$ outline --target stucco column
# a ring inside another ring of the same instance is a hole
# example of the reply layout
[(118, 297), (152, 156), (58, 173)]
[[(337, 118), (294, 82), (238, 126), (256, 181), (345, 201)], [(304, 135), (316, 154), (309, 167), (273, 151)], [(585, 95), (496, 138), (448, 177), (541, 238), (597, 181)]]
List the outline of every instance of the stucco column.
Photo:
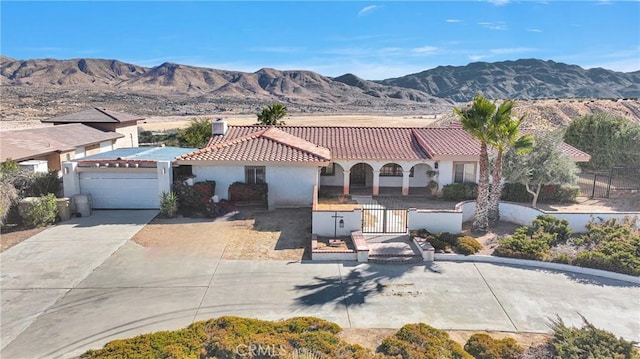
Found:
[(402, 188), (402, 195), (408, 195), (409, 193), (409, 185), (410, 171), (403, 171)]
[(77, 171), (77, 162), (65, 162), (62, 164), (63, 182), (63, 192), (65, 197), (72, 197), (73, 195), (80, 194), (79, 174)]
[(374, 195), (374, 196), (379, 194), (379, 185), (380, 171), (378, 170), (373, 170), (373, 184), (372, 195)]
[(350, 191), (350, 170), (343, 170), (343, 194), (347, 195)]

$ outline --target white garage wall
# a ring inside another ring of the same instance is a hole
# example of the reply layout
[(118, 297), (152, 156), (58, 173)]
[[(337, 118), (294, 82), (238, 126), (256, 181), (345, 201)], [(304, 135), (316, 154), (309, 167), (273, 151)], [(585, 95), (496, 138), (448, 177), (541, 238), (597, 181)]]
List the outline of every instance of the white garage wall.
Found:
[[(283, 207), (312, 206), (312, 200), (313, 186), (317, 184), (318, 170), (315, 166), (306, 167), (278, 166), (266, 165), (266, 180), (268, 187), (269, 208)], [(193, 165), (192, 169), (196, 182), (208, 180), (212, 180), (216, 182), (216, 194), (222, 199), (228, 199), (228, 188), (233, 182), (245, 182), (245, 165), (229, 165), (201, 166)]]

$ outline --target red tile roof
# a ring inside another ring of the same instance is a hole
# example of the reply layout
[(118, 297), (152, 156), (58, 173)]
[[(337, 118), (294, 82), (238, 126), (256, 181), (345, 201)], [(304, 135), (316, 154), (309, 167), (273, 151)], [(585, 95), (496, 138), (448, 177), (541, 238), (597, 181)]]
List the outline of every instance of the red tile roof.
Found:
[(144, 119), (143, 117), (135, 115), (108, 110), (104, 108), (98, 108), (94, 108), (75, 113), (58, 116), (43, 120), (40, 122), (47, 123), (122, 123), (139, 121)]
[(214, 138), (222, 138), (222, 136), (214, 137), (206, 148), (178, 157), (177, 160), (237, 161), (251, 161), (262, 162), (266, 161), (301, 162), (328, 162), (331, 158), (331, 152), (326, 148), (300, 138), (274, 127), (246, 127), (254, 131), (248, 133), (240, 132), (235, 136), (230, 138), (225, 135), (226, 140), (215, 142)]
[[(431, 159), (436, 160), (446, 157), (459, 157), (478, 156), (480, 152), (479, 142), (460, 127), (407, 128), (397, 127), (333, 127), (311, 126), (280, 126), (276, 128), (267, 126), (229, 126), (226, 134), (221, 136), (212, 136), (206, 148), (183, 156), (177, 160), (235, 160), (258, 161), (308, 161), (310, 157), (303, 157), (312, 155), (318, 158), (337, 160), (382, 160), (409, 161)], [(589, 155), (563, 143), (563, 149), (576, 161), (588, 160)], [(330, 152), (313, 152), (318, 148), (322, 148)]]

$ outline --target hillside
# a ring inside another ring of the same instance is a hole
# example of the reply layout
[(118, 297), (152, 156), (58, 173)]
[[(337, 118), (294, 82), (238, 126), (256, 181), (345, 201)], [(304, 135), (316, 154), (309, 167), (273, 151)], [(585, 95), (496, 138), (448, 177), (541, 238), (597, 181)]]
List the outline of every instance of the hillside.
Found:
[(500, 99), (510, 98), (523, 99), (562, 98), (640, 98), (640, 71), (625, 73), (598, 68), (587, 70), (575, 65), (532, 59), (521, 60), (490, 63), (484, 62), (477, 62), (462, 66), (441, 66), (418, 73), (380, 81), (381, 84), (416, 89), (443, 98), (447, 98), (457, 102), (470, 101), (477, 91), (481, 91), (486, 97)]
[(373, 82), (348, 74), (333, 78), (308, 71), (286, 71), (264, 68), (252, 73), (205, 68), (169, 63), (150, 68), (126, 63), (116, 60), (86, 59), (60, 60), (51, 59), (33, 60), (18, 60), (0, 57), (0, 88), (3, 105), (0, 109), (0, 118), (4, 121), (35, 120), (98, 106), (148, 116), (222, 116), (234, 114), (254, 114), (271, 101), (285, 102), (291, 114), (363, 114), (429, 116), (441, 115), (441, 124), (455, 121), (451, 108), (465, 104), (478, 90), (491, 98), (518, 98), (517, 110), (526, 115), (531, 125), (546, 127), (564, 126), (574, 118), (596, 112), (607, 112), (627, 117), (640, 122), (640, 72), (623, 73), (600, 69), (585, 70), (577, 66), (538, 60), (521, 60), (496, 63), (475, 63), (460, 67), (444, 66), (395, 79)]

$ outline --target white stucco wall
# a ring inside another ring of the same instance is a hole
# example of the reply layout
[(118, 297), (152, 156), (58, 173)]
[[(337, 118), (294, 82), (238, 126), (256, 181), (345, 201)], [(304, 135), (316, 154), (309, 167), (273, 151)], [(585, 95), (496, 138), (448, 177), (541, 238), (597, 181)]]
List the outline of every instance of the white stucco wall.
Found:
[(462, 232), (462, 222), (463, 213), (460, 211), (443, 211), (410, 209), (408, 212), (408, 226), (409, 230), (412, 230), (424, 228), (433, 233), (443, 232), (458, 233)]
[[(266, 165), (266, 181), (268, 188), (269, 208), (303, 206), (312, 206), (312, 192), (318, 176), (318, 172), (317, 167), (310, 166), (306, 167), (278, 166)], [(208, 180), (212, 180), (216, 182), (215, 194), (221, 199), (228, 199), (228, 188), (233, 182), (245, 182), (245, 165), (227, 165), (205, 166), (193, 165), (192, 169), (193, 173), (196, 177), (194, 181), (197, 182)]]
[[(335, 231), (337, 236), (347, 236), (351, 234), (351, 232), (361, 230), (362, 222), (362, 211), (358, 209), (351, 211), (312, 211), (312, 233), (321, 236), (334, 236)], [(336, 215), (343, 217), (337, 219), (338, 221), (342, 219), (344, 222), (344, 227), (340, 229), (339, 224), (336, 230), (336, 219), (332, 217)]]
[[(579, 212), (564, 212), (544, 211), (520, 204), (507, 202), (500, 202), (500, 212), (501, 220), (521, 225), (529, 225), (538, 215), (551, 215), (558, 218), (567, 220), (572, 231), (578, 233), (583, 233), (587, 231), (586, 226), (590, 221), (607, 220), (613, 218), (623, 219), (625, 217), (637, 217), (636, 226), (640, 226), (640, 212), (593, 212), (589, 213)], [(472, 220), (475, 214), (475, 201), (465, 201), (455, 207), (463, 212), (463, 222)]]
[(123, 148), (138, 147), (139, 143), (138, 142), (138, 131), (137, 124), (135, 123), (131, 125), (130, 124), (118, 126), (117, 125), (114, 131), (121, 134), (125, 137), (116, 139), (115, 148)]
[(439, 171), (438, 179), (439, 187), (440, 191), (444, 185), (448, 184), (453, 183), (453, 161), (448, 160), (444, 161), (439, 161), (438, 171)]

